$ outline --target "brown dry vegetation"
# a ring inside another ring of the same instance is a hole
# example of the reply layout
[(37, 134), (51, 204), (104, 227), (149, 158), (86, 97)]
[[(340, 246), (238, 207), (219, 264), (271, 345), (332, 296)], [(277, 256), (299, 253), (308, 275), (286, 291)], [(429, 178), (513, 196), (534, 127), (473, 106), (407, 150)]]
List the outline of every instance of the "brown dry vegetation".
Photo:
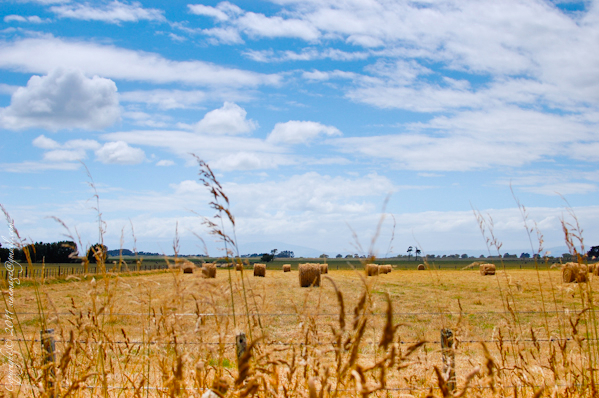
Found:
[[(522, 396), (532, 396), (542, 386), (549, 392), (576, 394), (580, 378), (575, 376), (585, 353), (573, 327), (581, 310), (582, 284), (562, 284), (559, 270), (541, 271), (539, 284), (536, 271), (498, 271), (494, 277), (481, 277), (477, 271), (401, 271), (364, 280), (363, 271), (333, 271), (323, 280), (320, 288), (300, 288), (294, 274), (271, 270), (268, 278), (250, 278), (243, 272), (250, 305), (245, 314), (240, 272), (232, 272), (234, 305), (239, 311), (233, 316), (227, 270), (221, 270), (214, 279), (203, 279), (200, 274), (182, 274), (180, 270), (138, 276), (112, 277), (41, 286), (40, 291), (46, 319), (45, 328), (54, 328), (57, 341), (57, 376), (63, 397), (70, 387), (70, 396), (199, 396), (216, 376), (223, 377), (233, 389), (228, 396), (238, 396), (253, 382), (257, 396), (308, 396), (310, 379), (319, 391), (329, 385), (330, 395), (339, 382), (340, 396), (384, 388), (376, 394), (427, 396), (431, 387), (433, 396), (443, 396), (435, 371), (441, 364), (439, 333), (442, 328), (451, 328), (457, 337), (456, 366), (459, 390), (471, 376), (470, 387), (466, 396), (514, 396), (514, 385)], [(35, 288), (16, 289), (15, 304), (26, 340), (38, 338), (43, 323), (38, 314)], [(256, 342), (246, 384), (233, 385), (238, 375), (234, 346), (235, 332), (242, 329)], [(42, 377), (38, 342), (29, 342), (28, 347), (34, 354), (29, 369), (32, 377)], [(554, 306), (541, 315), (540, 289), (554, 294)], [(348, 352), (339, 352), (333, 344), (341, 337), (342, 345), (348, 338)], [(507, 310), (500, 293), (506, 295), (510, 290), (513, 298)], [(389, 324), (387, 295), (390, 299), (393, 316)], [(407, 355), (411, 348), (413, 353), (400, 362), (400, 355)], [(599, 280), (592, 280), (588, 286), (595, 288)], [(339, 314), (342, 307), (346, 315), (342, 321)], [(388, 347), (381, 346), (386, 333)], [(381, 361), (381, 366), (367, 371)], [(395, 364), (389, 359), (392, 350)], [(565, 343), (560, 338), (574, 339)]]

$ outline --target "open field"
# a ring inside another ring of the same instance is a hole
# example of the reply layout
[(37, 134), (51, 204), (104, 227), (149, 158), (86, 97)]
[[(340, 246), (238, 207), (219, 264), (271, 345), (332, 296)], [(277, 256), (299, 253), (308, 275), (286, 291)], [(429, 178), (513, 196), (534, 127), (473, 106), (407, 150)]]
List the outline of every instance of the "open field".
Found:
[[(28, 350), (34, 354), (28, 363), (30, 376), (43, 384), (38, 340), (41, 329), (55, 329), (57, 360), (56, 376), (64, 394), (72, 386), (71, 396), (200, 396), (216, 376), (224, 377), (233, 391), (227, 396), (238, 396), (244, 388), (254, 385), (259, 396), (308, 396), (308, 380), (313, 380), (316, 390), (338, 389), (340, 396), (355, 395), (349, 391), (378, 389), (377, 396), (443, 396), (434, 367), (441, 369), (440, 330), (447, 327), (454, 332), (457, 344), (455, 354), (458, 389), (465, 385), (467, 376), (471, 378), (466, 396), (531, 396), (543, 386), (548, 397), (554, 392), (589, 397), (590, 392), (577, 395), (586, 364), (597, 343), (595, 307), (577, 318), (590, 294), (598, 288), (599, 277), (586, 284), (562, 284), (560, 270), (501, 270), (494, 276), (481, 276), (478, 270), (398, 270), (375, 277), (365, 277), (363, 271), (337, 270), (331, 264), (319, 288), (300, 288), (296, 269), (287, 274), (269, 264), (265, 278), (254, 278), (250, 269), (242, 273), (219, 268), (215, 279), (203, 279), (199, 270), (188, 275), (175, 271), (156, 271), (135, 275), (120, 274), (101, 278), (80, 275), (65, 283), (17, 288), (14, 292), (14, 304), (27, 346), (21, 342), (25, 359)], [(244, 331), (251, 341), (257, 341), (245, 383), (233, 387), (238, 374), (234, 343), (236, 331)], [(38, 303), (43, 303), (43, 316), (38, 309)], [(5, 360), (1, 370), (6, 374)]]

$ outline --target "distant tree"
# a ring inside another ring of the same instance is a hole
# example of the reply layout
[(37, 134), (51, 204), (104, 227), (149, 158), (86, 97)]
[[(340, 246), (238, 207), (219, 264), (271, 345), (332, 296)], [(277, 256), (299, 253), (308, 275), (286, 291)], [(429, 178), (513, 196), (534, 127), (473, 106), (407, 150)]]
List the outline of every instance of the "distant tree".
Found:
[(10, 250), (6, 248), (3, 248), (1, 242), (0, 245), (0, 262), (4, 263), (4, 262), (8, 261), (9, 256), (10, 254)]
[(357, 254), (354, 254), (354, 258), (356, 258), (356, 259), (361, 257), (358, 255), (360, 254), (355, 253)]
[(421, 254), (421, 250), (417, 248), (416, 249), (415, 251), (416, 261), (418, 260), (418, 256)]
[(87, 258), (90, 263), (97, 263), (99, 262), (106, 263), (108, 249), (105, 245), (98, 243), (89, 248), (87, 252)]
[(266, 263), (270, 262), (274, 260), (274, 256), (273, 254), (263, 253), (261, 256), (261, 261)]
[(521, 253), (520, 258), (523, 259), (528, 259), (530, 258), (530, 254), (528, 253)]
[(411, 246), (410, 245), (407, 251), (408, 255), (408, 260), (410, 260), (410, 257), (413, 250), (413, 247)]
[(340, 254), (338, 254), (337, 253), (336, 258), (342, 258), (344, 257)]
[(468, 255), (466, 254), (462, 254), (461, 257), (463, 259), (467, 259), (468, 257)]
[(563, 253), (562, 256), (561, 256), (564, 261), (570, 261), (574, 258), (573, 257), (570, 253)]
[(587, 253), (588, 258), (593, 259), (599, 259), (599, 246), (592, 246), (590, 250)]
[(280, 252), (275, 256), (278, 258), (294, 258), (294, 252), (292, 251), (285, 250)]
[(326, 254), (322, 254), (318, 257), (321, 258), (328, 258), (330, 257)]
[(349, 254), (344, 257), (346, 258), (353, 258), (353, 255)]
[(479, 258), (484, 259), (485, 257), (485, 256), (481, 254), (479, 257)]

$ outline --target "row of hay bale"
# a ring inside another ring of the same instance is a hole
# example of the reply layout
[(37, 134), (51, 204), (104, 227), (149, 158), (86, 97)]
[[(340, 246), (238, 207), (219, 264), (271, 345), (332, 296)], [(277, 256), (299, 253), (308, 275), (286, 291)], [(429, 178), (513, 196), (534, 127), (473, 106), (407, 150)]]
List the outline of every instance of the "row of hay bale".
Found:
[(589, 264), (589, 265), (571, 262), (562, 265), (562, 278), (564, 283), (583, 283), (589, 280), (588, 274), (591, 273), (595, 275), (595, 276), (599, 276), (599, 263)]
[(391, 272), (392, 270), (392, 265), (388, 264), (381, 265), (375, 264), (366, 264), (366, 268), (365, 268), (367, 276), (375, 276), (381, 274), (386, 274)]

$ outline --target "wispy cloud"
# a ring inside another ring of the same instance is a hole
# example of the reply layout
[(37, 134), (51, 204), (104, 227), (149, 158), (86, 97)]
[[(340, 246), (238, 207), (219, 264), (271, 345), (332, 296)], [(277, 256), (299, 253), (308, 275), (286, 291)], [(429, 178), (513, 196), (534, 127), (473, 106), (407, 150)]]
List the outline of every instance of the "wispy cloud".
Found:
[(156, 21), (160, 22), (165, 21), (164, 13), (162, 10), (145, 8), (138, 2), (134, 2), (130, 4), (116, 0), (99, 7), (94, 7), (87, 3), (83, 4), (74, 4), (70, 3), (58, 6), (49, 7), (51, 11), (61, 18), (69, 18), (90, 21), (99, 21), (116, 24), (123, 22), (137, 22), (141, 20)]

